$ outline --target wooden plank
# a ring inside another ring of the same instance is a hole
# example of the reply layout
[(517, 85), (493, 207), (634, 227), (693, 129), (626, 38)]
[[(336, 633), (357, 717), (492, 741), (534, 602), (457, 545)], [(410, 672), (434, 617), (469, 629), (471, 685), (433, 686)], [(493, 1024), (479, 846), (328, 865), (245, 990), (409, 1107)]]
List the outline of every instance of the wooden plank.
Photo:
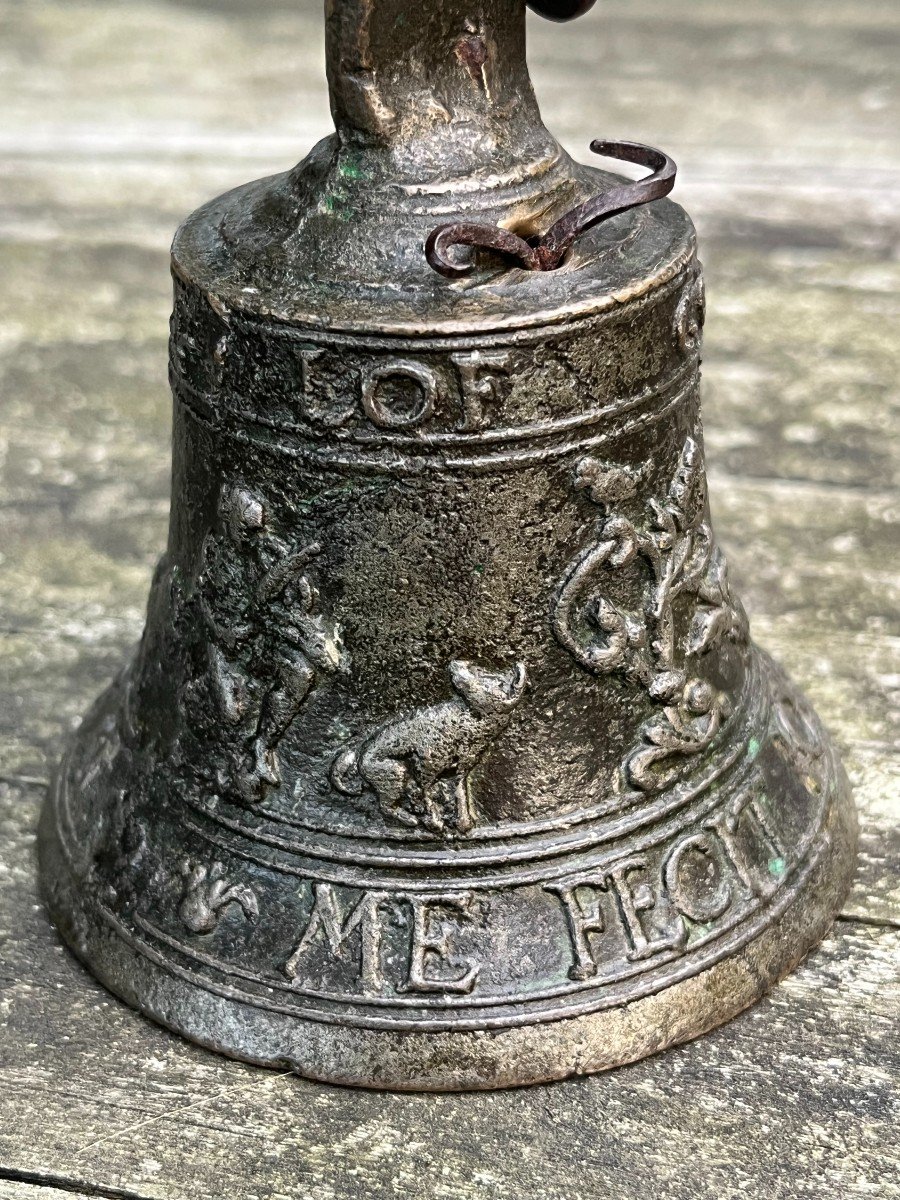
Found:
[(596, 134), (642, 137), (670, 148), (682, 167), (678, 194), (698, 222), (710, 284), (705, 415), (716, 521), (759, 640), (787, 664), (836, 734), (855, 785), (863, 827), (858, 880), (831, 937), (765, 1003), (698, 1042), (605, 1077), (497, 1095), (424, 1097), (350, 1093), (231, 1063), (160, 1031), (105, 994), (57, 943), (34, 892), (32, 837), (42, 786), (65, 733), (118, 666), (141, 628), (150, 570), (165, 537), (169, 465), (165, 341), (170, 296), (165, 247), (180, 216), (219, 190), (288, 165), (329, 128), (321, 75), (321, 19), (317, 0), (132, 2), (0, 0), (0, 396), (0, 547), (0, 928), (0, 1200), (68, 1195), (175, 1200), (225, 1196), (342, 1200), (358, 1195), (550, 1199), (899, 1197), (896, 1144), (900, 951), (900, 785), (896, 552), (900, 458), (895, 414), (898, 349), (891, 331), (900, 279), (893, 243), (900, 188), (900, 102), (889, 86), (900, 47), (900, 10), (892, 0), (748, 0), (737, 10), (716, 0), (611, 0), (570, 28), (530, 23), (534, 73), (548, 121), (580, 157)]
[(118, 1189), (102, 1191), (93, 1190), (89, 1193), (78, 1190), (78, 1186), (61, 1176), (45, 1176), (35, 1172), (15, 1172), (16, 1178), (0, 1178), (0, 1200), (60, 1200), (64, 1196), (72, 1197), (76, 1200), (88, 1200), (100, 1196), (114, 1198), (114, 1200), (138, 1200), (136, 1193), (130, 1193)]
[(86, 1192), (81, 1190), (81, 1185), (65, 1176), (27, 1171), (10, 1171), (8, 1178), (0, 1177), (0, 1200), (65, 1200), (70, 1197), (74, 1200), (138, 1200), (146, 1199), (132, 1189), (108, 1188), (85, 1183)]

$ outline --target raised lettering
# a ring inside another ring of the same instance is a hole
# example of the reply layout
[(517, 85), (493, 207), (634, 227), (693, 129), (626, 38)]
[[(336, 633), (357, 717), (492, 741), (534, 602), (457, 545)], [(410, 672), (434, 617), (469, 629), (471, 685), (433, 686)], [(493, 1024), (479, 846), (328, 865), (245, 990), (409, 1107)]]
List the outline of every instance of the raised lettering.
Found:
[(584, 907), (578, 896), (579, 889), (605, 890), (607, 885), (603, 877), (589, 877), (562, 885), (547, 885), (544, 890), (558, 896), (563, 906), (570, 935), (575, 962), (567, 973), (571, 979), (580, 981), (596, 976), (598, 968), (589, 940), (589, 933), (603, 933), (606, 927), (599, 895)]
[(333, 956), (346, 957), (351, 936), (358, 928), (360, 935), (360, 978), (365, 990), (379, 990), (383, 985), (380, 961), (382, 933), (378, 910), (389, 898), (385, 892), (366, 892), (348, 912), (343, 912), (332, 885), (325, 883), (315, 883), (313, 887), (314, 902), (306, 928), (296, 948), (284, 967), (285, 974), (292, 980), (297, 977), (303, 957), (321, 933)]
[[(437, 379), (430, 369), (415, 361), (398, 359), (364, 371), (362, 378), (362, 400), (364, 411), (371, 421), (382, 428), (411, 428), (419, 425), (431, 416), (438, 393)], [(412, 405), (392, 403), (385, 398), (386, 382), (391, 379), (410, 380), (419, 393), (418, 401)]]
[[(732, 888), (724, 877), (721, 862), (708, 835), (697, 834), (686, 838), (675, 846), (670, 853), (664, 867), (663, 876), (667, 893), (678, 912), (698, 924), (708, 924), (723, 915), (732, 902)], [(697, 881), (693, 887), (685, 881), (685, 876), (690, 868), (685, 868), (685, 863), (692, 855), (701, 861), (694, 865), (706, 876), (713, 867), (718, 879), (715, 887), (711, 887), (706, 880)]]
[(487, 423), (485, 409), (488, 404), (498, 402), (501, 398), (501, 376), (507, 374), (509, 353), (505, 351), (494, 352), (475, 351), (454, 354), (450, 357), (458, 373), (463, 409), (462, 420), (455, 426), (459, 432), (481, 430)]
[[(764, 809), (755, 788), (748, 788), (733, 799), (727, 810), (706, 823), (705, 827), (717, 834), (740, 879), (752, 893), (763, 898), (772, 894), (779, 886), (785, 870), (785, 853), (771, 819)], [(763, 851), (765, 862), (761, 863), (750, 854), (750, 846), (754, 844)]]
[[(471, 893), (455, 893), (448, 892), (423, 895), (408, 895), (407, 900), (412, 913), (412, 929), (410, 959), (408, 977), (404, 990), (431, 993), (470, 993), (474, 987), (481, 967), (470, 959), (455, 963), (450, 957), (449, 934), (441, 918), (441, 910), (451, 910), (468, 917), (473, 898)], [(463, 967), (463, 974), (453, 977), (439, 976), (434, 973), (435, 969), (458, 970)]]
[(304, 417), (313, 423), (334, 427), (344, 424), (353, 416), (357, 406), (356, 395), (341, 398), (334, 386), (320, 370), (313, 372), (314, 364), (318, 364), (325, 354), (324, 349), (313, 347), (300, 347), (297, 352), (300, 360), (301, 410)]
[(612, 868), (608, 874), (614, 890), (627, 936), (632, 946), (626, 956), (633, 961), (651, 957), (666, 950), (682, 949), (686, 940), (686, 933), (683, 922), (677, 914), (675, 923), (664, 932), (648, 937), (642, 915), (657, 908), (657, 898), (647, 880), (634, 881), (631, 877), (638, 872), (646, 872), (648, 865), (646, 859), (636, 856)]

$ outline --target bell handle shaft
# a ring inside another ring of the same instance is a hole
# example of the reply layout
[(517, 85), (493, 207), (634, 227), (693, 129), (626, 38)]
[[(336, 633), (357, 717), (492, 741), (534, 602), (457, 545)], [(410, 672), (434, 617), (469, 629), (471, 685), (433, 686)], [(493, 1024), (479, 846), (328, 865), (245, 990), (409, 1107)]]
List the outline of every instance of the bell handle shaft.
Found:
[(345, 142), (409, 143), (415, 139), (440, 140), (441, 130), (456, 131), (462, 124), (479, 133), (487, 127), (491, 134), (503, 138), (502, 121), (515, 128), (540, 119), (525, 62), (525, 0), (344, 0), (325, 0), (326, 36), (326, 64), (332, 113), (338, 133)]

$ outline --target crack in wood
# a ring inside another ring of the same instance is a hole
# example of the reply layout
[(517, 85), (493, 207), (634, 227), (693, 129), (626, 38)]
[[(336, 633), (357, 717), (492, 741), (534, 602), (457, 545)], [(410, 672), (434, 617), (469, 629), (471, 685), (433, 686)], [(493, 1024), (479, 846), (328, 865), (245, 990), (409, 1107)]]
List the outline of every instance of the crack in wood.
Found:
[(40, 1171), (32, 1171), (0, 1166), (0, 1180), (54, 1190), (64, 1193), (87, 1197), (96, 1197), (102, 1200), (152, 1200), (152, 1197), (131, 1190), (90, 1183), (86, 1180), (79, 1180)]
[(881, 929), (900, 930), (900, 920), (866, 915), (851, 910), (841, 911), (834, 920), (847, 924), (867, 926)]

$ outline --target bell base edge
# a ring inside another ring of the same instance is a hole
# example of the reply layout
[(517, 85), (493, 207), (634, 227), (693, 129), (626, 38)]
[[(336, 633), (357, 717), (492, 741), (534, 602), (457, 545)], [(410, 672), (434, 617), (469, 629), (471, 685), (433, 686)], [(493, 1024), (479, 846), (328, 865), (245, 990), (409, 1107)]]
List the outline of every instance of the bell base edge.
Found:
[(201, 1046), (251, 1064), (293, 1072), (307, 1079), (347, 1086), (402, 1091), (451, 1092), (515, 1087), (597, 1073), (630, 1063), (695, 1038), (725, 1023), (764, 996), (824, 938), (847, 895), (855, 866), (858, 821), (841, 764), (831, 755), (833, 778), (829, 808), (824, 815), (818, 853), (788, 904), (752, 940), (703, 971), (619, 1006), (573, 1017), (500, 1029), (412, 1032), (342, 1026), (281, 1014), (211, 992), (172, 973), (170, 968), (141, 954), (102, 919), (71, 870), (58, 840), (51, 803), (45, 807), (39, 838), (41, 878), (49, 914), (72, 951), (102, 984), (144, 1015)]

